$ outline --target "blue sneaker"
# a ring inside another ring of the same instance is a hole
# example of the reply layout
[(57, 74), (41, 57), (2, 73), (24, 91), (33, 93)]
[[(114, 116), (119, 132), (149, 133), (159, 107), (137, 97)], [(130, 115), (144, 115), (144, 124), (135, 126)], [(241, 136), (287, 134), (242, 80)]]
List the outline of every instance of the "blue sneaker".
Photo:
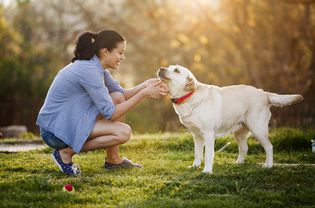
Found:
[(56, 149), (52, 154), (52, 158), (55, 162), (56, 164), (63, 173), (70, 175), (80, 175), (81, 173), (79, 165), (71, 163), (67, 164), (65, 164), (62, 160), (60, 155), (59, 150)]

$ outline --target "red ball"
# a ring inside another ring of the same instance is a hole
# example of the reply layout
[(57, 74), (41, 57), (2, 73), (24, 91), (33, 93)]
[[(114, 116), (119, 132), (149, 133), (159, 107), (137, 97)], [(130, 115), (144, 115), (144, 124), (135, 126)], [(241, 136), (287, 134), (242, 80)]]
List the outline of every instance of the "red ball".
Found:
[(64, 190), (69, 191), (67, 192), (71, 192), (75, 189), (74, 188), (71, 184), (67, 184), (64, 186)]

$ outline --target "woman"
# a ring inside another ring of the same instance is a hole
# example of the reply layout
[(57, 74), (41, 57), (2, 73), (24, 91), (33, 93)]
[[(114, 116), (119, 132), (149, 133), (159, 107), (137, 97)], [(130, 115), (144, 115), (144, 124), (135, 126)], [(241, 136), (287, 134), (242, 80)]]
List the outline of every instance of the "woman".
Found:
[(71, 175), (77, 175), (81, 172), (79, 166), (72, 163), (72, 158), (74, 154), (98, 149), (106, 149), (107, 153), (107, 157), (105, 163), (105, 169), (109, 169), (125, 167), (143, 167), (134, 163), (126, 158), (120, 158), (118, 151), (118, 145), (122, 144), (128, 141), (131, 135), (131, 130), (129, 126), (122, 122), (123, 117), (128, 112), (145, 98), (159, 98), (167, 94), (167, 90), (163, 84), (156, 78), (147, 80), (132, 89), (123, 89), (118, 82), (114, 80), (107, 69), (118, 69), (121, 62), (125, 60), (124, 54), (126, 46), (126, 41), (124, 37), (115, 31), (111, 30), (104, 30), (96, 34), (88, 32), (86, 32), (79, 36), (76, 45), (72, 62), (59, 71), (50, 87), (46, 98), (37, 118), (37, 124), (40, 128), (41, 135), (46, 144), (55, 149), (52, 155), (53, 159), (62, 172)]

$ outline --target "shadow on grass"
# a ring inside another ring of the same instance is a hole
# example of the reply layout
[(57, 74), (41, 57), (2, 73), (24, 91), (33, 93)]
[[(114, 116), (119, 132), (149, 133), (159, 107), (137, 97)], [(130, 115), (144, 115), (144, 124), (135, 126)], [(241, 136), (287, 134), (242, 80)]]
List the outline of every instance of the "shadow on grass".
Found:
[(259, 165), (252, 164), (234, 165), (225, 165), (217, 165), (217, 170), (213, 175), (200, 173), (201, 169), (191, 169), (183, 170), (181, 174), (175, 176), (173, 180), (165, 182), (163, 186), (154, 191), (149, 197), (141, 201), (132, 201), (122, 206), (125, 207), (282, 207), (313, 206), (315, 201), (312, 196), (314, 188), (313, 181), (314, 167), (277, 167), (270, 169), (264, 169)]
[[(88, 198), (89, 197), (83, 198), (78, 195), (67, 193), (62, 191), (63, 183), (64, 180), (61, 180), (60, 183), (53, 183), (49, 182), (57, 177), (48, 175), (44, 176), (40, 175), (33, 175), (14, 181), (4, 182), (0, 184), (0, 206), (3, 207), (60, 207), (60, 205), (72, 207), (70, 204), (80, 204), (93, 203), (93, 200)], [(81, 185), (77, 182), (73, 181), (74, 186), (78, 187)], [(68, 181), (70, 179), (64, 179)]]

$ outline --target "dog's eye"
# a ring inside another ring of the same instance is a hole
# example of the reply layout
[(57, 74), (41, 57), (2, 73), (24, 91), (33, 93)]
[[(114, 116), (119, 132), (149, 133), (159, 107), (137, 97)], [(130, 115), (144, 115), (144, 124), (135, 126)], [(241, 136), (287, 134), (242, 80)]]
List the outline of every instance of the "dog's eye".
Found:
[(180, 70), (177, 68), (175, 68), (174, 71), (176, 73), (180, 73)]

